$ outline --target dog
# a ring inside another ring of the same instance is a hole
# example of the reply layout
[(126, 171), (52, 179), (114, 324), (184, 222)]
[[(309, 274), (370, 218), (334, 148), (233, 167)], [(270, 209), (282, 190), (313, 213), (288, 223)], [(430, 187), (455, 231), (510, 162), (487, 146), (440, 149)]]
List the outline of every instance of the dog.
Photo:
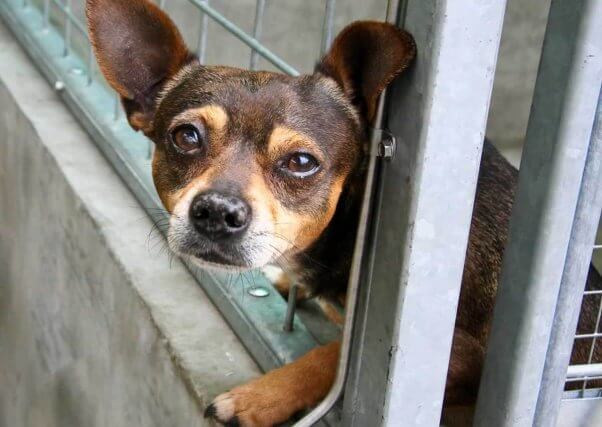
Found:
[[(129, 124), (155, 142), (151, 171), (157, 192), (170, 217), (168, 239), (171, 250), (204, 268), (240, 271), (279, 262), (305, 290), (305, 295), (340, 301), (344, 300), (359, 211), (368, 146), (368, 136), (382, 91), (411, 64), (417, 52), (412, 35), (390, 24), (359, 20), (343, 29), (311, 75), (292, 77), (270, 72), (202, 65), (186, 46), (173, 21), (150, 0), (87, 0), (86, 12), (91, 42), (100, 68), (108, 83), (120, 96)], [(517, 179), (517, 171), (485, 140), (445, 395), (445, 406), (472, 405), (476, 397)], [(328, 392), (335, 378), (339, 354), (339, 342), (316, 348), (294, 362), (218, 396), (206, 409), (205, 415), (226, 425), (269, 426), (284, 422), (296, 413), (316, 405)], [(595, 301), (585, 305), (578, 329), (591, 331), (595, 324)], [(589, 350), (586, 341), (573, 352), (573, 362), (585, 362)], [(600, 277), (592, 268), (587, 286), (599, 289)], [(286, 278), (276, 281), (281, 291), (286, 293)], [(595, 360), (602, 360), (602, 347), (595, 348)]]

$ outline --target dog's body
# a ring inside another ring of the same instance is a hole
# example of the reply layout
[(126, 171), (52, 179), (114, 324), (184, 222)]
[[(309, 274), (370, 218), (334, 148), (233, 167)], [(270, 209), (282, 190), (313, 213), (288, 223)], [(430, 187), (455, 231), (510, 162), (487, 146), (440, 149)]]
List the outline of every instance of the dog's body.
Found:
[[(306, 289), (305, 295), (340, 300), (344, 298), (358, 216), (368, 133), (381, 91), (411, 63), (416, 51), (410, 35), (385, 23), (361, 22), (350, 25), (338, 36), (314, 74), (295, 78), (267, 72), (254, 72), (225, 67), (205, 67), (189, 52), (175, 26), (161, 10), (148, 0), (88, 0), (87, 12), (90, 35), (101, 70), (112, 87), (120, 94), (130, 124), (154, 141), (153, 178), (162, 202), (171, 215), (169, 239), (171, 249), (204, 267), (241, 270), (278, 262)], [(476, 395), (517, 177), (516, 170), (486, 141), (483, 154), (446, 391), (446, 405), (471, 404)], [(315, 405), (327, 394), (335, 377), (339, 347), (337, 342), (313, 350), (298, 360), (217, 397), (205, 413), (226, 425), (269, 426), (285, 421), (298, 411)], [(595, 306), (587, 306), (579, 328), (593, 328)], [(583, 346), (576, 348), (574, 361), (585, 361), (587, 350)], [(593, 269), (591, 282), (601, 283)], [(602, 348), (597, 348), (595, 356), (600, 361)]]

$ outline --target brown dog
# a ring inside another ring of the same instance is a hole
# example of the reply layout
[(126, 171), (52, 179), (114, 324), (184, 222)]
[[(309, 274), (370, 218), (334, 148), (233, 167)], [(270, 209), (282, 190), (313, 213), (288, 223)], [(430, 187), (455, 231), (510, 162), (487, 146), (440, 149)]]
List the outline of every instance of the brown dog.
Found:
[[(368, 133), (382, 90), (411, 63), (416, 51), (411, 35), (385, 23), (356, 22), (343, 30), (313, 74), (295, 78), (269, 72), (254, 72), (227, 67), (202, 66), (186, 47), (178, 31), (168, 16), (149, 0), (87, 0), (87, 15), (91, 38), (100, 68), (111, 86), (120, 94), (130, 124), (154, 141), (153, 178), (163, 204), (170, 213), (169, 244), (174, 251), (206, 268), (245, 269), (260, 267), (275, 261), (285, 264), (310, 295), (339, 299), (345, 294), (358, 211)], [(446, 394), (446, 404), (467, 404), (475, 399), (516, 181), (516, 171), (486, 142), (483, 157)], [(207, 408), (206, 415), (228, 425), (269, 426), (286, 420), (296, 412), (315, 405), (327, 394), (336, 373), (339, 344), (334, 343), (315, 349), (293, 363), (221, 395)], [(594, 321), (592, 304), (579, 327)], [(578, 349), (576, 359), (582, 361), (585, 353)]]

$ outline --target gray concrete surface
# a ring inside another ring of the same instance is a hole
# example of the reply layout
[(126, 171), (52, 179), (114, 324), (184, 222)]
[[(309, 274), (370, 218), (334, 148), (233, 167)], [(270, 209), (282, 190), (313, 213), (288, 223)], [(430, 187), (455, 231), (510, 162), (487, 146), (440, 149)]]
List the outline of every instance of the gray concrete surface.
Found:
[(148, 237), (152, 223), (54, 93), (28, 61), (6, 30), (0, 25), (0, 426), (13, 427), (135, 427), (205, 426), (200, 407), (218, 393), (260, 373), (231, 330), (177, 259), (170, 264), (166, 251), (153, 245), (163, 240)]

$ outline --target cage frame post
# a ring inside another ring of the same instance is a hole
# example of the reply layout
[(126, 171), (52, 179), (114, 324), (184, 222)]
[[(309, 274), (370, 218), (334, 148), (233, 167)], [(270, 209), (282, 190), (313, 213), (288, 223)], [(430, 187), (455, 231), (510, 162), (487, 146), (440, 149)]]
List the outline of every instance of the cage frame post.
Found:
[[(560, 403), (564, 389), (565, 379), (569, 377), (567, 370), (573, 345), (573, 335), (576, 329), (596, 234), (602, 208), (602, 188), (600, 184), (602, 177), (602, 92), (600, 92), (595, 124), (587, 155), (583, 177), (563, 273), (541, 384), (535, 415), (534, 425), (542, 427), (556, 425)], [(596, 368), (600, 368), (602, 364), (576, 366), (572, 375), (576, 377), (596, 376)]]
[(396, 427), (402, 419), (404, 426), (439, 426), (447, 369), (481, 154), (506, 1), (443, 2), (432, 0), (408, 0), (400, 2), (397, 24), (411, 32), (416, 40), (419, 51), (415, 65), (391, 88), (387, 111), (389, 129), (399, 142), (395, 158), (381, 162), (373, 240), (369, 241), (371, 263), (360, 291), (361, 304), (356, 315), (354, 346), (343, 407), (343, 426), (383, 425)]
[(600, 65), (602, 58), (602, 2), (586, 0), (554, 0), (551, 5), (528, 127), (507, 245), (505, 253), (475, 416), (475, 426), (532, 426), (543, 373), (545, 360), (582, 177), (591, 134), (602, 75)]

